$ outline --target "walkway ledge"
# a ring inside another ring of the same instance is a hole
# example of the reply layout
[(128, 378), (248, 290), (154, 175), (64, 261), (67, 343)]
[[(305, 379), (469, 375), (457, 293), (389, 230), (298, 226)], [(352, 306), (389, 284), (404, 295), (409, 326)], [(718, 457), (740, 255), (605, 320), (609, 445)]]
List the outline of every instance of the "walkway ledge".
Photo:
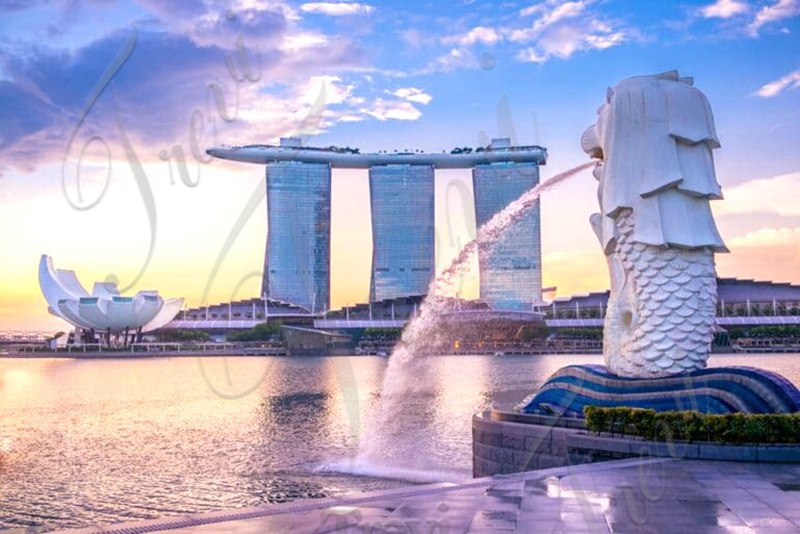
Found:
[(404, 532), (425, 534), (518, 532), (588, 532), (715, 533), (800, 532), (800, 512), (797, 501), (800, 490), (800, 465), (656, 458), (620, 460), (548, 469), (476, 479), (459, 484), (434, 484), (370, 493), (338, 499), (305, 500), (284, 504), (115, 525), (78, 531), (128, 534), (167, 531), (178, 533), (350, 533)]

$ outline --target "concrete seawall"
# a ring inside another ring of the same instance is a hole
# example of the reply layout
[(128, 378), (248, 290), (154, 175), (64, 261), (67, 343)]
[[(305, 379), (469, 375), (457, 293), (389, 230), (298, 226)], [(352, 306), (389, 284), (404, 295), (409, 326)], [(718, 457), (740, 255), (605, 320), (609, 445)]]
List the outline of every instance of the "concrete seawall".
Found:
[(589, 433), (581, 420), (519, 414), (492, 410), (474, 415), (472, 422), (473, 444), (473, 477), (480, 477), (619, 459), (636, 458), (659, 458), (717, 460), (765, 463), (800, 463), (800, 445), (775, 445), (771, 446), (749, 445), (741, 446), (712, 443), (660, 442), (647, 441), (640, 438), (614, 437)]

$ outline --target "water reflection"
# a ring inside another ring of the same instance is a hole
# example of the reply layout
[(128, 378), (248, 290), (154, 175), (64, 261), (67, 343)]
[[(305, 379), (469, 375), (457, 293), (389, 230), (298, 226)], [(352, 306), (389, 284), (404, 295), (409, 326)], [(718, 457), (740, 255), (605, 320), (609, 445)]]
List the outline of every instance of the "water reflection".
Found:
[(312, 425), (318, 428), (327, 421), (325, 416), (331, 412), (329, 405), (330, 394), (326, 392), (314, 393), (301, 392), (289, 394), (269, 396), (263, 403), (268, 408), (272, 423), (280, 425), (303, 424)]
[(245, 375), (237, 371), (241, 368), (235, 362), (238, 357), (220, 357), (218, 358), (195, 358), (200, 374), (208, 387), (215, 395), (227, 399), (234, 399), (247, 396), (269, 383), (275, 371), (274, 359), (268, 358), (259, 359), (260, 366), (248, 366), (248, 371)]

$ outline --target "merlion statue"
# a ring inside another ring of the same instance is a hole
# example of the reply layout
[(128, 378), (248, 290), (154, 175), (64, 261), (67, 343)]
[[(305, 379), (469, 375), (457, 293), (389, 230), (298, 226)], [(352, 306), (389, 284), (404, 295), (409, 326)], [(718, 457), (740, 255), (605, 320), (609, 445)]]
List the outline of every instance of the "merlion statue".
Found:
[(715, 174), (712, 150), (719, 147), (710, 106), (704, 94), (694, 87), (691, 78), (680, 78), (675, 70), (663, 74), (626, 79), (607, 91), (606, 104), (599, 108), (597, 122), (585, 131), (581, 140), (583, 150), (599, 160), (593, 174), (599, 181), (598, 195), (601, 212), (591, 217), (591, 223), (606, 254), (610, 273), (611, 289), (604, 328), (604, 356), (610, 372), (627, 377), (658, 377), (680, 374), (705, 367), (714, 333), (717, 294), (714, 252), (728, 252), (714, 223), (708, 200), (723, 198)]
[(583, 133), (582, 148), (598, 161), (594, 173), (599, 182), (600, 213), (592, 215), (591, 222), (605, 252), (611, 276), (611, 293), (605, 319), (604, 346), (606, 365), (569, 365), (558, 370), (534, 393), (517, 405), (518, 412), (584, 418), (588, 406), (630, 406), (658, 411), (691, 409), (706, 413), (795, 413), (800, 411), (800, 390), (782, 375), (751, 367), (719, 367), (704, 370), (714, 332), (717, 291), (714, 252), (727, 252), (715, 225), (708, 201), (722, 197), (715, 175), (712, 150), (719, 147), (709, 103), (688, 78), (679, 78), (677, 71), (627, 79), (608, 90), (606, 102), (598, 111), (598, 122)]

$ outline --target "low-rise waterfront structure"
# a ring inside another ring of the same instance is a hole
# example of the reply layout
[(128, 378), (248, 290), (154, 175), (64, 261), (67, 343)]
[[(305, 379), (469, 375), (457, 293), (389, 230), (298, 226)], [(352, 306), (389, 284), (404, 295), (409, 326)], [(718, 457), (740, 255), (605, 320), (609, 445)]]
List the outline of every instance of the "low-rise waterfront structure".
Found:
[(124, 335), (123, 343), (128, 344), (128, 335), (132, 333), (140, 334), (156, 330), (168, 324), (183, 306), (184, 298), (176, 298), (165, 300), (155, 291), (139, 291), (135, 296), (122, 296), (114, 282), (95, 282), (91, 294), (86, 290), (79, 281), (74, 271), (55, 268), (51, 256), (41, 255), (38, 277), (41, 291), (48, 305), (48, 311), (71, 325), (79, 331), (90, 332), (93, 339), (95, 332), (103, 332), (106, 336), (106, 342), (110, 344), (112, 335)]

